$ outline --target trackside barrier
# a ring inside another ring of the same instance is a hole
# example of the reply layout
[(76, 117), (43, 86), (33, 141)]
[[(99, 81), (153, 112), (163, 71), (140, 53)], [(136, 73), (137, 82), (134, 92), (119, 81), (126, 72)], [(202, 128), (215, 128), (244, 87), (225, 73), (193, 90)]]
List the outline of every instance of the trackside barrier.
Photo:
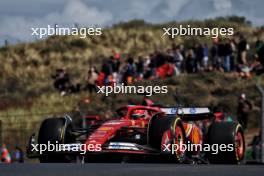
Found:
[(262, 97), (262, 101), (261, 114), (261, 135), (260, 133), (261, 137), (261, 162), (264, 163), (264, 90), (260, 85), (256, 85), (256, 86)]

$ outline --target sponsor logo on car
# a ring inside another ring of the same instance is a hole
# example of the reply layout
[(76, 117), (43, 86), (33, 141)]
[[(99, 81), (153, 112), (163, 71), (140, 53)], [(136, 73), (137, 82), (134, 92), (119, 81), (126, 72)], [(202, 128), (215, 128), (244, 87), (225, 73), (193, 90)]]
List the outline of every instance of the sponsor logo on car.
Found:
[(191, 107), (189, 111), (191, 114), (195, 114), (196, 112), (196, 108), (192, 107)]

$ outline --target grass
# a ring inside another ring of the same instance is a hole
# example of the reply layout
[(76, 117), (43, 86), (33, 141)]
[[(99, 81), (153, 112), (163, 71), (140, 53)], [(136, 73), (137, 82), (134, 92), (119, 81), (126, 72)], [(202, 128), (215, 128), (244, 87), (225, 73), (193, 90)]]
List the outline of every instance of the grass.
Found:
[[(235, 118), (238, 96), (242, 93), (246, 93), (250, 101), (251, 100), (255, 107), (250, 120), (252, 126), (256, 126), (260, 115), (260, 110), (261, 98), (255, 86), (257, 82), (264, 85), (263, 77), (258, 80), (246, 80), (236, 77), (231, 74), (213, 73), (200, 73), (202, 74), (184, 75), (164, 80), (146, 81), (137, 82), (136, 85), (167, 85), (169, 92), (166, 94), (155, 94), (150, 98), (164, 105), (172, 105), (181, 104), (184, 106), (208, 106), (212, 107), (217, 106), (219, 109), (231, 114)], [(24, 101), (32, 101), (30, 106), (12, 107), (4, 111), (0, 111), (0, 118), (5, 121), (19, 123), (42, 120), (46, 115), (57, 114), (62, 114), (65, 112), (71, 113), (80, 109), (84, 113), (104, 115), (106, 110), (112, 110), (133, 101), (139, 102), (143, 97), (139, 95), (128, 94), (124, 95), (124, 94), (111, 95), (107, 97), (101, 94), (82, 92), (79, 94), (73, 94), (61, 97), (56, 91), (52, 93), (38, 95), (38, 98)], [(84, 99), (89, 99), (91, 103), (84, 103)], [(30, 118), (25, 116), (30, 115)]]
[[(5, 143), (9, 144), (10, 147), (16, 144), (24, 148), (28, 139), (33, 132), (37, 133), (41, 122), (45, 118), (66, 113), (70, 114), (74, 118), (78, 118), (84, 114), (97, 114), (104, 117), (106, 111), (115, 109), (121, 106), (129, 103), (140, 102), (143, 97), (138, 95), (126, 95), (120, 94), (107, 97), (95, 93), (91, 94), (84, 92), (74, 95), (61, 96), (56, 92), (37, 95), (39, 96), (32, 99), (31, 105), (14, 106), (4, 110), (0, 111), (0, 120), (2, 120), (2, 136)], [(164, 105), (175, 105), (180, 104), (188, 106), (215, 106), (232, 116), (235, 120), (236, 116), (236, 108), (238, 95), (243, 92), (247, 94), (249, 100), (251, 100), (254, 105), (254, 109), (249, 118), (249, 128), (254, 129), (258, 128), (260, 123), (260, 112), (261, 98), (254, 85), (259, 82), (264, 86), (264, 81), (263, 77), (259, 80), (245, 80), (224, 74), (216, 73), (207, 73), (209, 74), (189, 75), (181, 75), (181, 76), (164, 80), (157, 80), (153, 82), (145, 81), (136, 83), (140, 85), (168, 85), (169, 92), (166, 94), (156, 94), (151, 97), (153, 100)], [(89, 99), (91, 103), (85, 103), (84, 99)]]

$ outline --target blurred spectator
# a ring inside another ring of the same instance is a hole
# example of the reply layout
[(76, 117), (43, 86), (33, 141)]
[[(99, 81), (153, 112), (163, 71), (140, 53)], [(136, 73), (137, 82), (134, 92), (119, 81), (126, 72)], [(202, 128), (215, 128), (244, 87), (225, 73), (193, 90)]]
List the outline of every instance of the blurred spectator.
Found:
[(238, 53), (237, 60), (238, 58), (238, 63), (242, 65), (248, 65), (247, 58), (247, 51), (249, 48), (249, 46), (246, 39), (245, 39), (243, 35), (241, 35), (240, 38), (240, 40), (238, 44)]
[(113, 112), (109, 109), (108, 109), (105, 114), (105, 118), (104, 116), (105, 119), (109, 119), (113, 118)]
[(203, 67), (206, 71), (208, 69), (208, 65), (209, 55), (209, 51), (208, 46), (206, 43), (202, 46), (203, 52), (203, 61), (202, 59), (203, 63)]
[(98, 73), (95, 67), (93, 65), (88, 71), (87, 75), (85, 79), (87, 83), (86, 88), (85, 86), (86, 91), (87, 89), (91, 94), (93, 91), (96, 92), (96, 83), (98, 82), (96, 82), (98, 78)]
[(15, 149), (13, 158), (12, 162), (23, 163), (24, 161), (24, 156), (23, 151), (20, 147), (16, 146)]
[(252, 140), (250, 144), (248, 145), (251, 146), (252, 146), (252, 159), (255, 160), (259, 160), (261, 157), (261, 132), (260, 130), (259, 134), (255, 135)]
[(177, 47), (173, 48), (173, 53), (172, 53), (173, 55), (175, 66), (176, 75), (179, 75), (182, 71), (183, 56), (182, 55), (180, 50), (180, 46), (175, 46)]
[[(174, 72), (175, 66), (174, 62), (175, 62), (174, 58), (170, 56), (167, 56), (161, 53), (160, 53), (156, 56), (157, 62), (157, 67), (155, 71), (155, 74), (157, 78), (161, 78), (164, 79), (164, 78), (172, 76)], [(168, 61), (168, 60), (169, 58), (173, 60), (170, 61), (173, 63), (169, 64)]]
[(229, 41), (228, 41), (226, 42), (225, 42), (223, 50), (223, 55), (224, 59), (223, 66), (225, 72), (230, 72), (231, 70), (231, 59), (232, 51), (232, 47)]
[(193, 49), (189, 49), (187, 52), (186, 61), (186, 69), (187, 73), (195, 73), (197, 70), (197, 61), (195, 57)]
[(257, 75), (263, 74), (264, 72), (264, 42), (259, 39), (258, 39), (255, 45), (256, 53), (256, 57), (255, 55), (256, 60), (255, 64), (257, 64), (253, 66), (255, 69)]
[(137, 62), (136, 63), (136, 71), (137, 75), (136, 75), (138, 79), (142, 79), (143, 78), (144, 66), (144, 62), (142, 57), (139, 57)]
[(124, 85), (127, 85), (132, 83), (133, 82), (133, 78), (135, 74), (134, 59), (131, 57), (130, 56), (127, 60), (127, 64), (124, 69), (123, 79), (122, 83), (123, 81)]
[(186, 55), (185, 51), (186, 52), (185, 48), (183, 44), (181, 44), (179, 45), (180, 51), (182, 56), (184, 57)]
[(155, 71), (157, 70), (155, 70), (157, 66), (156, 55), (159, 53), (156, 52), (152, 54), (150, 54), (150, 62), (148, 66), (149, 66), (150, 72), (150, 77), (153, 76), (155, 76)]
[(236, 45), (235, 41), (232, 39), (231, 40), (230, 38), (229, 43), (231, 47), (230, 63), (230, 70), (233, 71), (235, 70), (235, 66), (236, 64), (235, 59)]
[(151, 79), (155, 76), (153, 75), (154, 69), (152, 65), (151, 66), (151, 61), (150, 57), (147, 57), (145, 62), (144, 63), (144, 68), (143, 79)]
[(257, 53), (255, 56), (255, 60), (254, 61), (251, 65), (250, 69), (251, 71), (256, 73), (256, 75), (260, 75), (264, 73), (264, 68), (262, 63), (261, 65), (261, 60), (259, 56), (258, 55)]
[(70, 82), (69, 74), (67, 73), (66, 69), (62, 68), (60, 69), (56, 69), (55, 74), (52, 75), (52, 77), (54, 80), (54, 87), (61, 92), (64, 92), (66, 89), (66, 84)]
[(66, 70), (65, 68), (61, 68), (63, 69), (58, 69), (54, 72), (56, 73), (52, 75), (52, 77), (54, 80), (54, 85), (55, 89), (59, 90), (59, 91), (63, 97), (65, 95), (68, 93), (75, 93), (80, 91), (80, 85), (79, 83), (74, 85), (74, 84), (71, 83), (69, 74)]
[(1, 151), (1, 162), (4, 163), (11, 163), (11, 156), (5, 144), (2, 144)]
[(201, 44), (198, 45), (198, 43), (195, 47), (195, 53), (197, 64), (198, 71), (203, 70), (204, 70), (203, 67), (203, 58), (204, 56), (203, 45)]
[(114, 73), (118, 73), (119, 72), (120, 64), (120, 55), (118, 54), (116, 54), (115, 57), (111, 57), (110, 59), (112, 60), (112, 69)]
[(113, 70), (112, 64), (113, 65), (111, 57), (110, 59), (104, 60), (102, 66), (101, 71), (102, 69), (102, 71), (106, 76), (110, 76), (108, 75), (112, 74)]
[(223, 41), (219, 41), (218, 46), (218, 50), (219, 64), (217, 69), (219, 69), (217, 70), (222, 72), (224, 71), (223, 69), (224, 61), (227, 51), (226, 53), (225, 43), (224, 45)]
[(218, 40), (214, 40), (213, 44), (210, 51), (212, 59), (211, 58), (213, 67), (214, 68), (217, 70), (220, 68), (221, 64), (220, 58), (218, 54)]
[(246, 98), (246, 94), (242, 93), (239, 98), (237, 110), (237, 117), (238, 121), (242, 126), (245, 130), (247, 127), (249, 113), (252, 111), (252, 105)]

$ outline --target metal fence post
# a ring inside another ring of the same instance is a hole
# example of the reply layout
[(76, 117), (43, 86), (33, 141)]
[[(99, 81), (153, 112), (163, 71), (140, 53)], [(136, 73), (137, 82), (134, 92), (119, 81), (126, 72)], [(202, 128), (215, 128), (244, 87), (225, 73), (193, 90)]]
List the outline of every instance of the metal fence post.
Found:
[(264, 89), (259, 85), (257, 85), (257, 88), (261, 94), (262, 98), (261, 114), (261, 135), (260, 133), (261, 137), (261, 162), (264, 163)]
[(2, 146), (3, 139), (1, 138), (3, 138), (2, 133), (3, 129), (2, 131), (2, 121), (0, 119), (0, 146)]

